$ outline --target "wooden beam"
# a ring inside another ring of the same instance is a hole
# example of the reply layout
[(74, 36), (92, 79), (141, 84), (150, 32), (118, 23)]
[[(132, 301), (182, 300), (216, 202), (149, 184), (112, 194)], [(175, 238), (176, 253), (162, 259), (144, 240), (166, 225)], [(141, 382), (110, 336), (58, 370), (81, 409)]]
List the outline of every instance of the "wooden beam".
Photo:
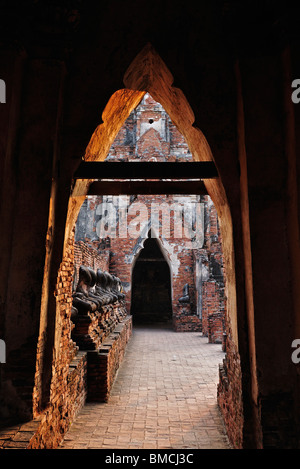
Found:
[(197, 181), (96, 181), (91, 184), (87, 195), (151, 195), (159, 194), (198, 195), (208, 195), (207, 191), (203, 182), (204, 181)]
[(197, 162), (111, 162), (90, 162), (82, 161), (74, 175), (74, 179), (92, 179), (96, 180), (107, 179), (209, 179), (218, 177), (218, 173), (215, 165), (213, 161)]

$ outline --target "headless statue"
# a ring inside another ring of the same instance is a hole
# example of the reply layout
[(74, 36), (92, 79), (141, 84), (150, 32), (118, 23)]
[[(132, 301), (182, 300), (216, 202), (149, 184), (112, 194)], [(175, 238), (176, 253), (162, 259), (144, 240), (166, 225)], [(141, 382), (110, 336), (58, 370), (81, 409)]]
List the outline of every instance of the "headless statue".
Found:
[(88, 290), (89, 298), (90, 298), (97, 303), (98, 308), (100, 308), (104, 303), (104, 299), (96, 293), (95, 288), (95, 287), (97, 280), (97, 276), (95, 272), (92, 268), (89, 267), (87, 268), (90, 274), (91, 278), (91, 280), (88, 286)]
[(112, 301), (111, 302), (113, 303), (117, 301), (118, 301), (118, 297), (116, 293), (113, 290), (113, 279), (112, 275), (108, 272), (104, 272), (104, 273), (106, 280), (106, 288), (108, 292), (111, 296), (112, 297)]
[(106, 288), (106, 277), (104, 272), (100, 269), (98, 269), (97, 272), (97, 277), (96, 281), (95, 294), (100, 297), (103, 302), (104, 305), (108, 304), (112, 302), (112, 297), (109, 293)]
[(89, 290), (91, 287), (92, 282), (92, 278), (90, 273), (87, 267), (81, 266), (79, 270), (79, 279), (77, 287), (73, 295), (73, 307), (77, 309), (79, 314), (85, 314), (89, 311), (94, 311), (98, 308), (98, 304), (95, 299), (91, 298), (89, 294)]
[(119, 278), (113, 275), (112, 274), (113, 282), (113, 290), (116, 295), (117, 295), (119, 301), (121, 301), (124, 299), (125, 295), (121, 290), (122, 290), (122, 287), (121, 282)]
[(185, 284), (183, 288), (183, 295), (180, 299), (179, 297), (179, 302), (182, 303), (189, 303), (190, 299), (189, 294), (189, 285), (187, 284)]

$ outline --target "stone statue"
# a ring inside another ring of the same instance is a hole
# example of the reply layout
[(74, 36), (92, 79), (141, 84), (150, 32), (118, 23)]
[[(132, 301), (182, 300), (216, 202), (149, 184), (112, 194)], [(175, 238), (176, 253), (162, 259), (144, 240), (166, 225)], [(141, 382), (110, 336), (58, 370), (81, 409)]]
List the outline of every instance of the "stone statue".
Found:
[(125, 298), (125, 294), (122, 291), (122, 287), (121, 282), (119, 278), (113, 275), (112, 274), (113, 282), (113, 289), (114, 293), (118, 296), (118, 300), (121, 301)]
[(81, 266), (79, 270), (79, 279), (77, 287), (73, 295), (73, 307), (77, 309), (79, 314), (84, 314), (90, 311), (95, 311), (98, 307), (98, 303), (95, 299), (91, 298), (89, 294), (89, 290), (91, 287), (92, 282), (92, 278), (90, 272), (87, 267)]
[(106, 277), (104, 272), (100, 269), (98, 269), (97, 272), (96, 281), (95, 294), (100, 297), (103, 302), (104, 305), (108, 304), (112, 302), (112, 297), (107, 290), (106, 285)]
[(95, 292), (95, 287), (97, 280), (97, 276), (95, 272), (92, 268), (89, 267), (87, 268), (90, 274), (91, 278), (91, 280), (88, 286), (88, 292), (89, 298), (96, 302), (99, 309), (104, 303), (104, 299), (101, 296), (97, 295), (96, 290)]
[(179, 298), (179, 302), (182, 303), (188, 303), (190, 302), (189, 291), (189, 285), (187, 284), (185, 284), (183, 288), (183, 296)]
[(113, 303), (117, 301), (118, 301), (118, 297), (116, 293), (113, 290), (113, 279), (112, 275), (108, 272), (104, 272), (104, 273), (106, 280), (106, 289), (111, 296), (112, 300), (111, 302)]
[(76, 308), (72, 305), (71, 310), (71, 320), (74, 322), (78, 316), (79, 312), (78, 314), (78, 309)]
[(96, 273), (91, 267), (87, 267), (82, 265), (79, 269), (79, 280), (75, 292), (73, 293), (72, 316), (74, 317), (78, 314), (85, 314), (89, 311), (95, 311), (102, 306), (124, 300), (125, 295), (121, 290), (121, 283), (119, 278), (112, 275), (108, 272), (104, 272), (98, 268)]

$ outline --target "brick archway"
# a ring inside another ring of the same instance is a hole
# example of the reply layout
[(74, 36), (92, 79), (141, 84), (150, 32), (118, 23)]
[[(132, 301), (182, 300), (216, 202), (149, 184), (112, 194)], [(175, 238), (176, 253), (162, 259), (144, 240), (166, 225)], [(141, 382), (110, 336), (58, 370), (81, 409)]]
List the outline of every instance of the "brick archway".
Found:
[[(104, 161), (114, 140), (125, 121), (132, 111), (140, 102), (147, 91), (155, 100), (160, 103), (170, 117), (172, 121), (184, 137), (192, 154), (194, 161), (214, 161), (210, 147), (204, 135), (196, 125), (193, 112), (186, 98), (181, 90), (173, 86), (173, 78), (170, 72), (151, 44), (147, 44), (131, 63), (124, 76), (125, 89), (118, 90), (111, 97), (102, 115), (102, 122), (95, 130), (87, 146), (84, 157), (84, 161)], [(237, 388), (237, 394), (241, 396), (242, 381), (239, 359), (239, 349), (237, 311), (237, 300), (232, 218), (224, 187), (220, 176), (219, 178), (205, 180), (206, 189), (212, 200), (218, 213), (223, 247), (224, 263), (226, 275), (225, 291), (227, 306), (227, 312), (225, 320), (227, 332), (227, 353), (232, 354), (236, 368), (234, 373), (236, 377), (233, 386)], [(236, 434), (237, 446), (241, 445), (243, 428), (243, 420), (242, 397), (235, 402), (235, 416), (232, 423), (232, 415), (227, 412), (227, 400), (231, 400), (226, 383), (228, 379), (223, 373), (220, 379), (220, 405), (224, 412), (224, 417), (231, 431)], [(72, 228), (75, 224), (81, 206), (93, 180), (83, 180), (77, 179), (70, 197), (65, 237), (65, 244), (70, 237)], [(251, 361), (252, 370), (251, 375), (254, 402), (257, 398), (256, 391), (256, 375), (255, 344), (252, 340)], [(248, 318), (250, 325), (253, 320), (252, 316)]]
[[(205, 162), (214, 161), (211, 150), (202, 132), (195, 125), (193, 112), (182, 91), (172, 86), (173, 82), (173, 77), (162, 60), (149, 43), (131, 64), (124, 76), (124, 84), (126, 88), (116, 91), (109, 100), (102, 114), (102, 122), (95, 130), (86, 148), (84, 160), (98, 162), (104, 161), (115, 138), (130, 113), (140, 102), (146, 92), (150, 93), (154, 100), (161, 104), (173, 122), (184, 137), (195, 160)], [(233, 242), (233, 229), (231, 215), (221, 177), (213, 179), (207, 179), (205, 183), (206, 189), (213, 201), (218, 213), (223, 244), (224, 263), (226, 274), (226, 281), (225, 292), (227, 299), (227, 309), (228, 313), (226, 320), (228, 333), (227, 340), (228, 349), (234, 358), (239, 356), (235, 267), (235, 258)], [(73, 185), (69, 201), (64, 234), (63, 258), (61, 269), (65, 269), (65, 260), (68, 264), (72, 251), (71, 247), (74, 237), (74, 227), (81, 206), (94, 179), (77, 179)], [(238, 417), (234, 419), (234, 433), (238, 433), (237, 446), (241, 445), (242, 437), (242, 399), (239, 393), (241, 388), (241, 378), (239, 360), (233, 359), (237, 364), (233, 386), (237, 386), (237, 393), (241, 398), (236, 403), (235, 413)], [(225, 382), (220, 382), (221, 406), (224, 402), (224, 414), (226, 419), (232, 420), (232, 416), (227, 413), (228, 387)], [(52, 325), (53, 340), (58, 344), (63, 326), (59, 320), (54, 329), (54, 321)], [(43, 314), (50, 314), (42, 309), (42, 326), (40, 330), (40, 338), (44, 336), (43, 323), (47, 326)], [(56, 317), (60, 317), (61, 303), (56, 301)], [(45, 276), (44, 284), (47, 285), (48, 280)], [(251, 366), (255, 369), (255, 358)], [(72, 294), (70, 285), (69, 297)], [(59, 284), (61, 272), (60, 270), (58, 284)], [(45, 296), (49, 294), (45, 289)]]

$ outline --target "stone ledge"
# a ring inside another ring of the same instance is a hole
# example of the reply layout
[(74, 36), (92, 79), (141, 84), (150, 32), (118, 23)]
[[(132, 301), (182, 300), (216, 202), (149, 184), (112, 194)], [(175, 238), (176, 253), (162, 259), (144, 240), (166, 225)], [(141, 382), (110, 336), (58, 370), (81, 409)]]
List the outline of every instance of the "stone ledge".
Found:
[(127, 316), (105, 340), (97, 351), (88, 351), (88, 395), (87, 400), (89, 401), (106, 402), (109, 397), (111, 388), (113, 384), (115, 377), (123, 358), (127, 344), (132, 332), (132, 316)]

